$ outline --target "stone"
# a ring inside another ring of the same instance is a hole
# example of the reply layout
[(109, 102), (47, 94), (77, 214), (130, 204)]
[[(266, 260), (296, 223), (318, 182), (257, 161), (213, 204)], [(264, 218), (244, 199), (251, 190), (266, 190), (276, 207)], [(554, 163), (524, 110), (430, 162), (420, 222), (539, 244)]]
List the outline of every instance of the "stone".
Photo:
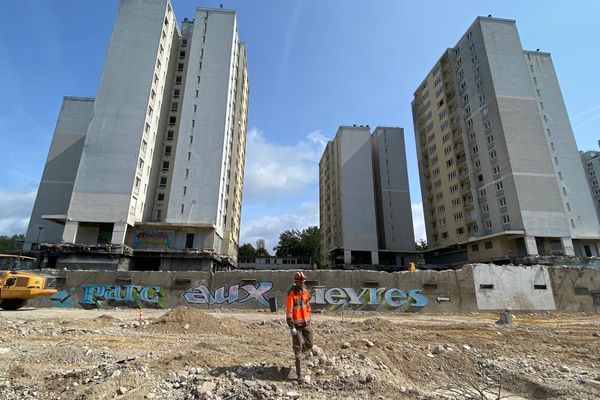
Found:
[(312, 379), (311, 376), (312, 375), (305, 375), (302, 380), (304, 382), (302, 383), (310, 384)]
[(351, 346), (349, 342), (344, 342), (341, 346), (342, 349), (347, 349), (351, 347)]
[(363, 339), (362, 341), (367, 345), (367, 347), (371, 348), (375, 346), (373, 342), (367, 339)]
[(202, 385), (198, 385), (196, 389), (199, 395), (208, 395), (212, 393), (216, 386), (216, 382), (205, 381)]
[(570, 368), (569, 367), (565, 365), (561, 365), (559, 368), (560, 373), (561, 372), (565, 372), (566, 373), (571, 372)]
[(117, 389), (117, 394), (119, 395), (123, 395), (128, 391), (127, 388), (122, 386)]
[(301, 394), (297, 392), (294, 391), (290, 391), (286, 393), (286, 396), (290, 398), (291, 399), (297, 399), (301, 397)]
[(432, 354), (440, 354), (444, 352), (445, 350), (445, 348), (441, 345), (436, 345), (432, 351)]
[(12, 349), (8, 348), (0, 348), (0, 354), (5, 354), (7, 353)]
[(471, 348), (470, 346), (465, 344), (466, 345), (461, 346), (464, 347), (462, 348), (468, 351), (472, 349)]
[(147, 393), (145, 396), (146, 399), (153, 399), (157, 396), (153, 393)]
[(183, 327), (184, 330), (189, 330), (190, 326), (189, 324), (185, 324)]
[(595, 337), (600, 337), (600, 332), (595, 332), (591, 335)]
[(430, 358), (435, 358), (435, 356), (433, 354), (429, 353), (427, 353), (426, 356)]
[(168, 376), (168, 381), (172, 382), (176, 382), (178, 379), (177, 374), (174, 372), (170, 372)]

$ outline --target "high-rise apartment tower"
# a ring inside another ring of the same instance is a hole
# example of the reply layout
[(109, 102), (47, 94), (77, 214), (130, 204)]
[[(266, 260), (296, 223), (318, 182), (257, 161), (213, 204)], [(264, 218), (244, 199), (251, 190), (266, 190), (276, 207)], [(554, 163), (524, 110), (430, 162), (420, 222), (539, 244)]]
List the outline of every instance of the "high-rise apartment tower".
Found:
[(407, 265), (413, 255), (415, 248), (403, 129), (390, 127), (377, 127), (372, 135), (368, 126), (340, 126), (333, 141), (328, 142), (320, 161), (320, 219), (322, 263), (332, 266), (370, 264), (387, 265), (396, 269)]
[(120, 0), (96, 99), (65, 98), (37, 197), (24, 248), (30, 248), (43, 228), (43, 241), (90, 244), (105, 243), (130, 246), (137, 250), (209, 249), (219, 254), (235, 258), (237, 254), (243, 182), (248, 95), (249, 91), (245, 47), (239, 40), (235, 11), (221, 9), (197, 8), (194, 20), (185, 19), (180, 30), (169, 0)]
[(455, 46), (444, 52), (415, 92), (412, 107), (425, 218), (429, 248), (443, 254), (444, 249), (463, 252), (464, 260), (491, 260), (548, 254), (583, 255), (588, 250), (597, 256), (600, 229), (553, 64), (549, 52), (523, 51), (514, 20), (479, 16)]

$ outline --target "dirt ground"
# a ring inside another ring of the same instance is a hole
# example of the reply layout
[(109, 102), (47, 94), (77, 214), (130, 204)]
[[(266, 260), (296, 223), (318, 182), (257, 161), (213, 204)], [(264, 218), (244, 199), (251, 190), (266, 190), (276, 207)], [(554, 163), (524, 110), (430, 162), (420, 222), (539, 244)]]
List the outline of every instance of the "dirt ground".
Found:
[(296, 383), (290, 334), (280, 313), (204, 311), (185, 307), (171, 310), (144, 310), (144, 323), (139, 323), (139, 311), (132, 309), (89, 310), (69, 309), (26, 309), (14, 312), (0, 311), (0, 399), (9, 399), (385, 399), (495, 399), (509, 397), (513, 399), (600, 399), (600, 315), (514, 315), (513, 325), (497, 325), (497, 314), (440, 315), (357, 312), (314, 315), (315, 349), (304, 357), (303, 363), (308, 382)]

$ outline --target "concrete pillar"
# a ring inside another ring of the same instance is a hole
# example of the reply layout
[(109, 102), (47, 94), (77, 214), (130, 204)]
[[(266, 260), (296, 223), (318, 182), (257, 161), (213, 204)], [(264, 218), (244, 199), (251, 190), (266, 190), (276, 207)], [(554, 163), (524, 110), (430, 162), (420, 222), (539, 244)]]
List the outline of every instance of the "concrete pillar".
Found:
[(524, 238), (527, 254), (528, 255), (539, 255), (535, 237), (531, 236), (525, 236), (525, 238)]
[(572, 238), (566, 237), (565, 238), (561, 238), (561, 240), (565, 254), (565, 255), (570, 256), (575, 256), (575, 253), (573, 243), (571, 239)]
[(379, 263), (378, 251), (371, 251), (371, 264), (374, 265), (378, 265)]
[(351, 252), (350, 250), (344, 250), (344, 264), (348, 264), (348, 265), (352, 263)]
[(76, 221), (67, 221), (65, 224), (64, 230), (63, 231), (62, 242), (71, 243), (75, 243), (79, 223)]
[(114, 223), (112, 235), (111, 244), (122, 245), (124, 244), (127, 230), (127, 223), (125, 222), (116, 222), (118, 223)]

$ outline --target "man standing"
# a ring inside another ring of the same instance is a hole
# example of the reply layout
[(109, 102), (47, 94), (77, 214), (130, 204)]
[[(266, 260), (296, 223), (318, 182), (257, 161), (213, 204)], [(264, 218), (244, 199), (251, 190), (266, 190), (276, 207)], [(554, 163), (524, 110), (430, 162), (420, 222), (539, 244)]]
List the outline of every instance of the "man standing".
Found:
[(311, 308), (309, 303), (310, 295), (304, 285), (306, 278), (303, 272), (295, 272), (294, 279), (295, 284), (289, 289), (286, 301), (286, 321), (291, 330), (296, 367), (296, 372), (299, 383), (303, 381), (301, 366), (301, 359), (302, 353), (309, 351), (313, 346), (313, 341), (312, 332), (310, 328), (311, 316)]

